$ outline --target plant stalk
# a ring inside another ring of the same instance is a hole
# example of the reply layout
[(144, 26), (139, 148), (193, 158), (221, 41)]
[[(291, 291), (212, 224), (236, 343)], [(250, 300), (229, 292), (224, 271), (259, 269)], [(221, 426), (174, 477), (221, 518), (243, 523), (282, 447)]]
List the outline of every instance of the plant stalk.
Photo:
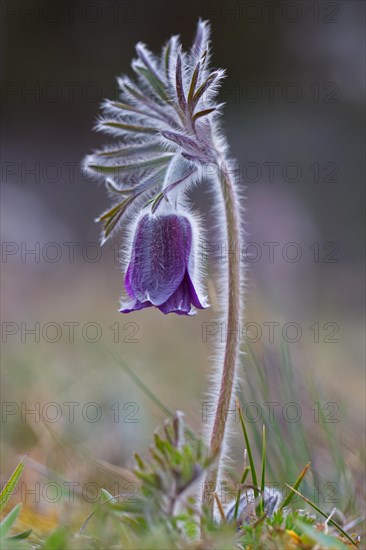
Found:
[(241, 225), (239, 200), (225, 162), (220, 159), (219, 168), (219, 181), (225, 207), (227, 256), (227, 292), (225, 308), (226, 326), (226, 337), (224, 353), (224, 358), (217, 404), (210, 442), (210, 450), (213, 456), (217, 457), (216, 465), (210, 470), (205, 481), (203, 491), (203, 505), (207, 505), (210, 515), (213, 516), (214, 502), (214, 494), (218, 489), (217, 485), (222, 464), (222, 457), (225, 438), (227, 434), (227, 416), (231, 405), (235, 381), (239, 352), (239, 330), (242, 307), (242, 279), (239, 252), (241, 233)]

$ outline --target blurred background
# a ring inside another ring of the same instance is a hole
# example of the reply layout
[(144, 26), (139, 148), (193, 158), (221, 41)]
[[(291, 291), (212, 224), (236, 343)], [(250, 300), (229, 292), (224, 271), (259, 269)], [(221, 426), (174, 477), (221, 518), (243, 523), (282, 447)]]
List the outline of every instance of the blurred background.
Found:
[[(225, 104), (223, 126), (237, 164), (238, 183), (245, 189), (247, 241), (239, 246), (247, 272), (246, 321), (240, 329), (243, 341), (241, 400), (253, 435), (265, 423), (271, 436), (275, 425), (281, 430), (286, 456), (277, 455), (269, 481), (282, 484), (282, 471), (294, 479), (310, 457), (314, 471), (307, 491), (318, 491), (319, 503), (352, 512), (363, 482), (365, 390), (364, 355), (364, 161), (365, 141), (364, 39), (365, 3), (357, 1), (219, 1), (2, 1), (3, 55), (1, 162), (2, 194), (2, 482), (8, 477), (19, 456), (29, 451), (31, 459), (17, 494), (46, 522), (75, 509), (77, 500), (92, 510), (102, 486), (114, 494), (126, 489), (123, 469), (132, 467), (134, 450), (146, 455), (153, 432), (166, 416), (131, 378), (127, 367), (171, 410), (182, 409), (191, 428), (203, 434), (210, 409), (207, 405), (208, 376), (213, 348), (225, 334), (225, 327), (215, 324), (215, 273), (221, 252), (217, 246), (210, 249), (208, 286), (212, 308), (189, 319), (148, 310), (122, 317), (117, 310), (123, 283), (118, 257), (123, 244), (116, 238), (99, 248), (100, 227), (93, 220), (110, 204), (104, 189), (88, 179), (79, 169), (83, 155), (111, 140), (92, 131), (102, 98), (117, 98), (116, 75), (129, 73), (136, 41), (144, 41), (156, 54), (171, 34), (180, 34), (185, 48), (189, 48), (199, 16), (212, 23), (213, 65), (228, 70), (219, 98)], [(204, 184), (191, 195), (195, 205), (202, 210), (206, 227), (214, 227), (210, 196)], [(241, 474), (243, 445), (239, 427), (234, 442), (232, 476)], [(258, 384), (256, 369), (266, 373), (269, 395)], [(70, 483), (74, 483), (74, 497), (70, 507)], [(299, 436), (307, 442), (304, 449), (295, 439)], [(344, 491), (345, 482), (355, 489)]]

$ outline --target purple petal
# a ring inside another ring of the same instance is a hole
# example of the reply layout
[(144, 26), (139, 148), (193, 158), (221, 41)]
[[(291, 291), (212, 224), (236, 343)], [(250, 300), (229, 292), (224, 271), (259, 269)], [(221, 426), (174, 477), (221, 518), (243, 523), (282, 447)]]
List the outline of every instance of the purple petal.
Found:
[(200, 300), (197, 293), (190, 276), (188, 271), (186, 275), (187, 281), (187, 285), (189, 290), (191, 303), (197, 308), (200, 309), (204, 309), (208, 306), (206, 304), (202, 304), (203, 300)]
[(131, 302), (125, 304), (121, 304), (122, 307), (119, 311), (122, 313), (129, 313), (135, 311), (137, 311), (154, 305), (151, 302), (147, 301), (142, 303), (137, 300), (135, 302), (131, 301)]
[(189, 315), (193, 314), (191, 307), (191, 303), (198, 308), (203, 309), (188, 273), (187, 271), (181, 283), (177, 289), (164, 304), (160, 305), (159, 308), (164, 314), (173, 313)]
[(133, 298), (134, 296), (133, 290), (131, 284), (131, 276), (132, 266), (132, 262), (131, 262), (128, 267), (125, 276), (125, 287), (128, 295)]
[(140, 302), (150, 301), (153, 305), (160, 306), (176, 291), (183, 279), (186, 269), (190, 252), (192, 237), (190, 224), (187, 218), (175, 215), (168, 215), (153, 217), (146, 215), (139, 221), (132, 248), (131, 261), (126, 274), (125, 283), (128, 294)]

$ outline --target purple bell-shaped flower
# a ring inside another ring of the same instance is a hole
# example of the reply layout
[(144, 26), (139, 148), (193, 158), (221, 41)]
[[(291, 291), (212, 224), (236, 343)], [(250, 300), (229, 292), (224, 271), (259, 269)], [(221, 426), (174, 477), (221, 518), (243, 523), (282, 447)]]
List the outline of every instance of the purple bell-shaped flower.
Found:
[(141, 217), (137, 224), (132, 245), (129, 263), (125, 276), (125, 286), (127, 293), (132, 300), (128, 303), (123, 303), (120, 312), (126, 313), (152, 306), (156, 307), (165, 314), (174, 313), (188, 315), (193, 314), (192, 305), (200, 309), (207, 307), (206, 299), (199, 297), (198, 282), (193, 280), (194, 258), (192, 224), (188, 217), (178, 214), (165, 214), (161, 215), (148, 213)]

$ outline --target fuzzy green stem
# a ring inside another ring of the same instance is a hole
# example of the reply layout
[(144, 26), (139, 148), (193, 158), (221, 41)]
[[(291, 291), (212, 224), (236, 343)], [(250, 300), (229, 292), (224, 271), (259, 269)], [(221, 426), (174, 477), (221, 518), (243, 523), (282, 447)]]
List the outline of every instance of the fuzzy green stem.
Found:
[(227, 251), (227, 277), (226, 320), (226, 337), (223, 366), (221, 374), (221, 380), (217, 405), (210, 442), (210, 451), (217, 459), (216, 466), (209, 472), (204, 484), (203, 495), (203, 503), (208, 506), (209, 514), (213, 515), (214, 501), (214, 493), (217, 489), (216, 485), (218, 480), (223, 444), (227, 430), (227, 416), (232, 400), (239, 350), (238, 329), (241, 315), (242, 297), (241, 271), (239, 255), (236, 250), (240, 243), (241, 228), (240, 207), (233, 183), (225, 163), (220, 161), (219, 166), (219, 181), (225, 206)]

